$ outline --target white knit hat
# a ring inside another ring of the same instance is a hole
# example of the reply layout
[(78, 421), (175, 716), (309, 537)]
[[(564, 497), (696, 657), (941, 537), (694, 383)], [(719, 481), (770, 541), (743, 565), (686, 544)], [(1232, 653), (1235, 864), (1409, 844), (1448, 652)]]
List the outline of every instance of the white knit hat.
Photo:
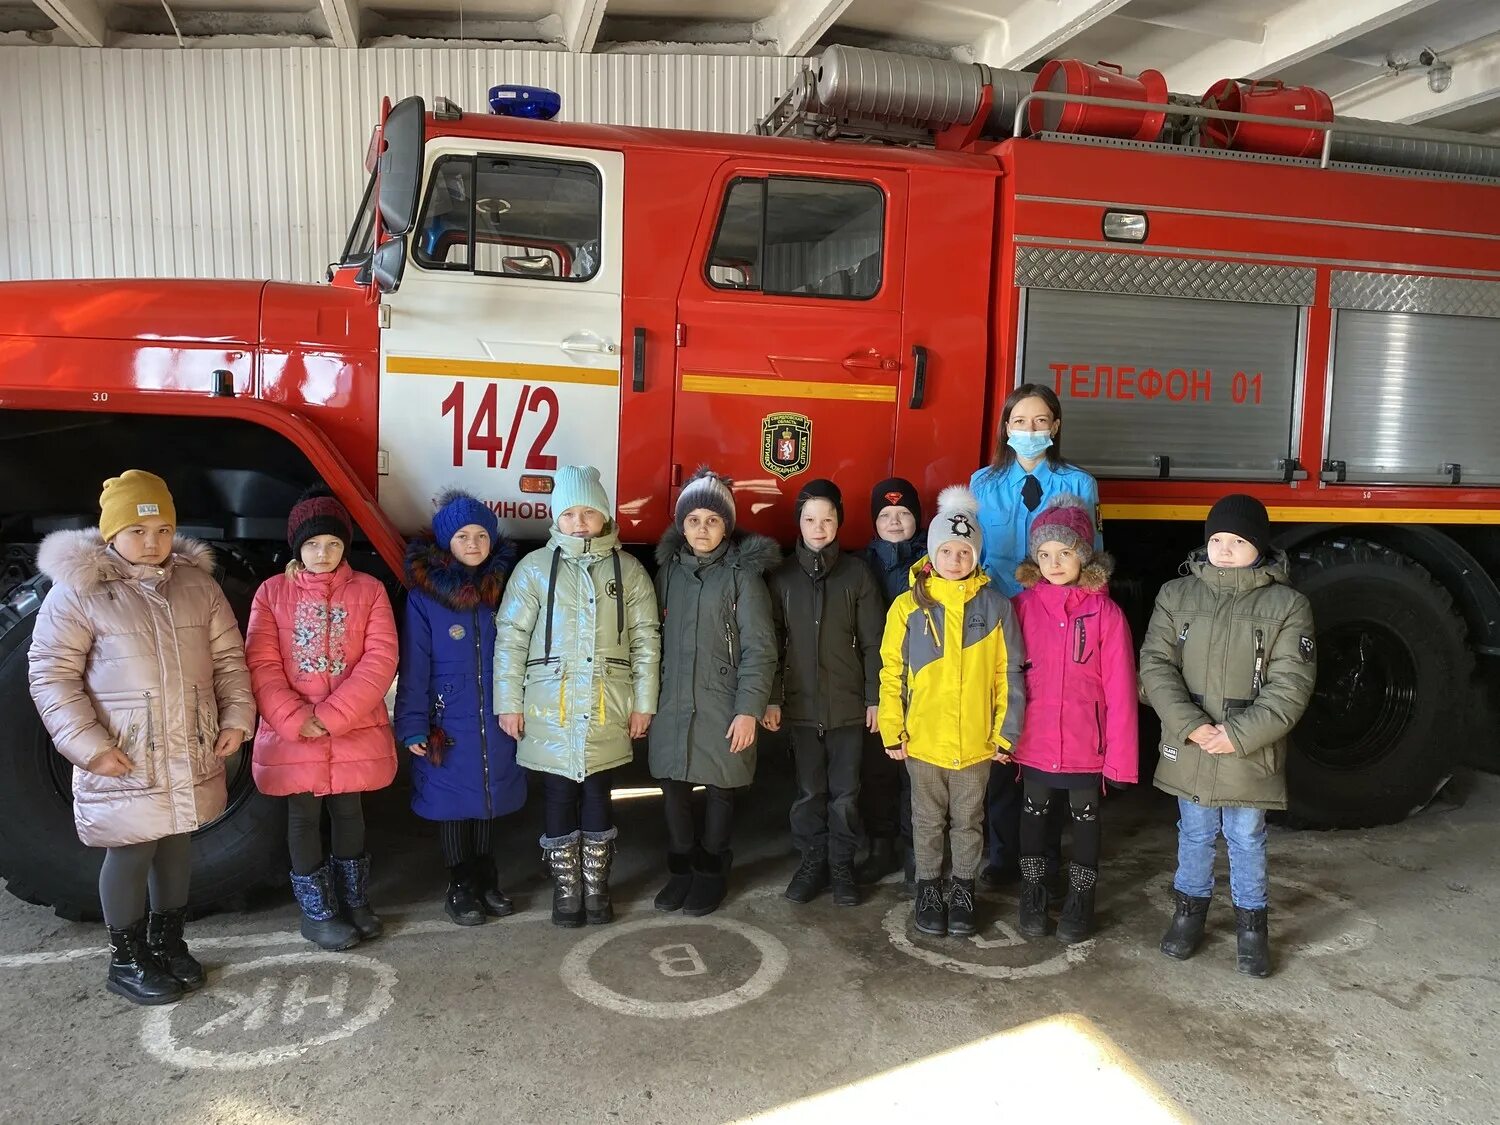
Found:
[(678, 530), (682, 531), (685, 518), (694, 510), (703, 509), (715, 512), (724, 521), (726, 534), (732, 533), (736, 524), (736, 508), (730, 481), (704, 466), (700, 468), (683, 487), (675, 508), (674, 519)]
[(552, 496), (552, 507), (554, 518), (570, 508), (577, 506), (592, 508), (600, 512), (609, 520), (613, 515), (609, 499), (601, 483), (599, 470), (591, 466), (562, 466), (556, 474)]
[(983, 538), (978, 519), (978, 502), (970, 489), (962, 485), (954, 485), (943, 489), (938, 498), (938, 512), (930, 525), (927, 542), (928, 558), (936, 560), (938, 549), (945, 543), (956, 541), (965, 543), (972, 547), (977, 565), (982, 555)]

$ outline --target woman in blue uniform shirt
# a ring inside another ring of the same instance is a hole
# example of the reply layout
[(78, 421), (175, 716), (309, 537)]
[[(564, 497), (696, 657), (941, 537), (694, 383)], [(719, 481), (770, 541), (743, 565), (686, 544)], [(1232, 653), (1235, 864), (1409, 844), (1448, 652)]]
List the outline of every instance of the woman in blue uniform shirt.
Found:
[[(1086, 471), (1063, 460), (1060, 450), (1061, 406), (1054, 391), (1038, 384), (1021, 384), (1004, 402), (992, 463), (974, 473), (970, 486), (979, 503), (978, 513), (983, 532), (983, 569), (1007, 596), (1015, 596), (1021, 589), (1015, 578), (1015, 568), (1028, 557), (1028, 537), (1033, 519), (1059, 494), (1068, 493), (1082, 498), (1095, 514), (1095, 551), (1103, 550), (1099, 529), (1097, 481)], [(1015, 765), (993, 764), (986, 801), (987, 863), (979, 878), (994, 888), (1019, 878), (1019, 824), (1023, 793)], [(1051, 877), (1060, 863), (1060, 840), (1067, 813), (1065, 804), (1055, 801), (1048, 811), (1046, 854)]]
[[(984, 535), (982, 565), (990, 578), (1010, 597), (1021, 591), (1013, 572), (1028, 556), (1027, 538), (1033, 519), (1061, 492), (1080, 496), (1097, 514), (1098, 492), (1096, 480), (1086, 471), (1062, 459), (1060, 451), (1061, 407), (1053, 390), (1037, 384), (1022, 384), (1004, 402), (993, 461), (973, 475), (970, 486), (979, 503), (979, 517)], [(1096, 520), (1095, 551), (1102, 549), (1102, 536), (1098, 533)]]

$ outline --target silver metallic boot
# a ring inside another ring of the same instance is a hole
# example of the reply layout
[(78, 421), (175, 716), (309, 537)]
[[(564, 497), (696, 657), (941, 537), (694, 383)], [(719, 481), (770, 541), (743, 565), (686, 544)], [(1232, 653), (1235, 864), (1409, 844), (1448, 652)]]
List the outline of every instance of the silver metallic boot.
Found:
[(605, 832), (584, 832), (582, 842), (582, 866), (584, 886), (584, 903), (588, 924), (603, 924), (612, 921), (614, 916), (609, 888), (609, 877), (614, 854), (617, 829), (613, 827)]

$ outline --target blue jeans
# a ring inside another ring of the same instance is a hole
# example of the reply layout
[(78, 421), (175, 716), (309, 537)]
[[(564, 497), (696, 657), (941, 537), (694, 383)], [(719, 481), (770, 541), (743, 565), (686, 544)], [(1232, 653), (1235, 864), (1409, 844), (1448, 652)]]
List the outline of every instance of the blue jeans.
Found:
[(1216, 840), (1221, 828), (1228, 845), (1231, 896), (1235, 906), (1244, 909), (1264, 909), (1268, 903), (1265, 810), (1243, 807), (1212, 808), (1179, 798), (1179, 823), (1178, 865), (1173, 885), (1180, 893), (1199, 898), (1209, 897), (1213, 891)]

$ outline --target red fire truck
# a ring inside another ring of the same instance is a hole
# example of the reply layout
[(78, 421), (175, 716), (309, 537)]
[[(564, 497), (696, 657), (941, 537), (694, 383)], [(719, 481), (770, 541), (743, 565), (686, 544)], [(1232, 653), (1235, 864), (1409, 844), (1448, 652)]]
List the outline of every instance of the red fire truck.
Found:
[[(364, 563), (399, 575), (402, 535), (422, 524), (438, 489), (461, 484), (486, 498), (518, 539), (543, 535), (553, 470), (572, 461), (601, 466), (627, 541), (646, 545), (664, 530), (683, 476), (705, 461), (736, 477), (743, 522), (789, 541), (794, 493), (809, 476), (832, 476), (853, 496), (893, 472), (915, 480), (927, 500), (992, 457), (999, 402), (1021, 380), (1053, 386), (1064, 401), (1063, 450), (1101, 478), (1105, 538), (1122, 563), (1120, 593), (1138, 619), (1200, 533), (1208, 504), (1231, 488), (1261, 497), (1315, 607), (1321, 647), (1317, 697), (1293, 744), (1293, 817), (1312, 826), (1355, 826), (1395, 820), (1429, 799), (1463, 757), (1481, 761), (1495, 748), (1487, 663), (1500, 651), (1500, 185), (1500, 148), (1462, 136), (1342, 120), (1317, 92), (1225, 81), (1206, 97), (1169, 94), (1159, 76), (1054, 62), (1038, 76), (833, 47), (747, 137), (574, 124), (405, 100), (386, 112), (371, 149), (369, 189), (329, 284), (120, 280), (0, 284), (0, 404), (6, 579), (0, 613), (0, 871), (12, 892), (75, 917), (93, 908), (95, 864), (72, 836), (68, 778), (26, 695), (25, 652), (45, 582), (33, 572), (35, 544), (51, 529), (92, 524), (100, 480), (127, 465), (158, 470), (173, 483), (183, 530), (219, 546), (228, 590), (241, 603), (284, 558), (284, 515), (300, 488), (320, 476), (346, 501), (370, 546)], [(284, 871), (282, 828), (235, 763), (230, 812), (198, 834), (195, 896), (220, 902)], [(849, 542), (871, 533), (861, 504), (850, 503)]]

